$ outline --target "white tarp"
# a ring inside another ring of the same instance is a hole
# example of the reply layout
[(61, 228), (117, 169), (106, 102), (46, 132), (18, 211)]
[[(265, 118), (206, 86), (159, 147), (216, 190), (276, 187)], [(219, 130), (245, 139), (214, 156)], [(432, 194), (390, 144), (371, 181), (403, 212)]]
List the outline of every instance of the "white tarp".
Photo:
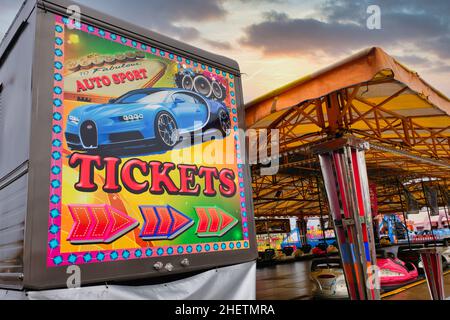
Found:
[(256, 300), (256, 262), (242, 264), (208, 271), (192, 277), (177, 281), (160, 285), (140, 286), (116, 286), (112, 285), (59, 290), (21, 293), (9, 291), (0, 291), (0, 299), (58, 300)]

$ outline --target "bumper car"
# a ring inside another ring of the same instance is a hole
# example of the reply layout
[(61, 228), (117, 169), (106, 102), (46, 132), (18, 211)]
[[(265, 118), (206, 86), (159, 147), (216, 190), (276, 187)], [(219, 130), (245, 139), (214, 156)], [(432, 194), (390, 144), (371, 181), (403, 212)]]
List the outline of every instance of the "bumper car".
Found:
[(310, 277), (313, 287), (312, 294), (315, 299), (348, 299), (348, 294), (345, 277), (343, 272), (341, 260), (338, 258), (332, 258), (328, 259), (322, 258), (312, 260)]
[(295, 248), (291, 246), (287, 246), (282, 248), (282, 252), (287, 256), (292, 256), (295, 250)]
[(265, 251), (261, 252), (258, 253), (257, 267), (263, 267), (275, 265), (277, 262), (275, 259), (276, 255), (276, 251), (273, 249), (266, 249)]
[(317, 247), (313, 248), (312, 250), (312, 254), (318, 256), (323, 256), (327, 254), (328, 244), (327, 244), (324, 242), (317, 244)]
[(313, 255), (310, 250), (308, 253), (306, 253), (301, 249), (296, 249), (296, 250), (293, 255), (294, 255), (295, 259), (296, 260), (301, 261), (309, 259), (313, 257)]
[(304, 245), (300, 248), (302, 252), (303, 251), (306, 254), (310, 254), (312, 249), (311, 245), (307, 244)]
[(316, 247), (312, 250), (312, 254), (316, 256), (323, 256), (327, 254), (327, 252), (318, 247)]
[[(442, 267), (444, 270), (448, 267), (450, 266), (450, 247), (445, 247), (441, 249), (442, 261)], [(421, 260), (418, 265), (419, 270), (423, 273), (424, 267), (423, 268), (423, 263)]]
[(384, 236), (380, 239), (380, 245), (383, 246), (390, 246), (392, 244), (389, 238), (390, 237)]
[(409, 262), (414, 264), (420, 273), (419, 265), (421, 261), (420, 253), (419, 253), (418, 249), (420, 249), (424, 247), (423, 245), (419, 244), (412, 244), (411, 246), (407, 245), (409, 246), (403, 245), (405, 246), (399, 246), (397, 255), (398, 259), (399, 259), (405, 262)]
[(294, 253), (294, 256), (297, 258), (303, 257), (305, 254), (301, 249), (297, 249)]
[(339, 252), (338, 248), (336, 246), (332, 245), (330, 245), (327, 249), (327, 254), (338, 254)]
[(278, 262), (284, 262), (293, 261), (295, 260), (295, 256), (291, 255), (287, 255), (282, 251), (277, 251), (274, 259)]
[(267, 264), (274, 261), (276, 253), (274, 249), (267, 249), (263, 252), (259, 252), (258, 255), (258, 261), (256, 261), (260, 264)]
[(416, 267), (413, 263), (407, 262), (402, 261), (396, 257), (391, 253), (386, 253), (385, 251), (377, 252), (377, 265), (380, 270), (380, 281), (382, 289), (388, 290), (393, 287), (401, 286), (417, 279), (419, 275)]
[[(337, 258), (322, 258), (313, 260), (311, 268), (311, 273), (310, 277), (313, 283), (313, 297), (323, 299), (344, 299), (349, 298), (341, 261)], [(383, 251), (377, 253), (377, 265), (380, 269), (380, 282), (382, 290), (389, 290), (402, 285), (412, 282), (418, 278), (418, 269), (411, 263), (406, 263), (400, 260), (391, 254)]]

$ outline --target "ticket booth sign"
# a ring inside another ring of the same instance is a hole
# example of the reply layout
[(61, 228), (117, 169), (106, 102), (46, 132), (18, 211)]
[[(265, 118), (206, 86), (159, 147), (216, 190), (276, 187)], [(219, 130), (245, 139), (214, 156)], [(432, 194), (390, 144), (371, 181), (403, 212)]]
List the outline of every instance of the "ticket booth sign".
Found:
[[(68, 19), (57, 16), (55, 26), (54, 73), (50, 191), (49, 206), (47, 264), (50, 268), (69, 265), (101, 264), (109, 262), (231, 251), (250, 250), (249, 210), (240, 141), (237, 135), (239, 119), (235, 77), (231, 74), (176, 54), (82, 23), (76, 28), (68, 28)], [(221, 160), (212, 163), (200, 155), (207, 153)], [(195, 142), (188, 145), (188, 139)]]

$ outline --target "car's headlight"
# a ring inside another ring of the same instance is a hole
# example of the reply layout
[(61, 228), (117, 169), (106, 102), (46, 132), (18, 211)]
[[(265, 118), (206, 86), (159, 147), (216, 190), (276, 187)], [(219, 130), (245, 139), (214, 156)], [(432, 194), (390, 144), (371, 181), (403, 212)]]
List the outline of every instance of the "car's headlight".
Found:
[(142, 114), (133, 114), (129, 115), (125, 115), (121, 117), (122, 121), (130, 122), (133, 121), (139, 121), (144, 119), (144, 115)]
[(79, 118), (75, 116), (70, 115), (68, 119), (70, 120), (68, 121), (74, 124), (77, 125), (80, 123), (80, 118)]

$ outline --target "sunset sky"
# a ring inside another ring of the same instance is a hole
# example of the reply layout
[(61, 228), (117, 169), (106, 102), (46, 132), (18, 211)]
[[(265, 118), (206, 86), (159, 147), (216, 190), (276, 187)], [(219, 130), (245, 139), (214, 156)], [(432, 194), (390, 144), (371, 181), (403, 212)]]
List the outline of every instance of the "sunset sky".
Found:
[[(410, 68), (418, 72), (427, 81), (450, 97), (450, 18), (450, 0), (379, 0), (375, 1), (351, 0), (188, 0), (181, 1), (169, 0), (79, 0), (80, 3), (131, 22), (199, 47), (237, 60), (240, 64), (244, 82), (244, 95), (247, 102), (298, 78), (319, 70), (367, 47), (380, 46)], [(21, 5), (22, 0), (0, 0), (0, 39), (4, 35)], [(367, 7), (373, 4), (379, 5), (382, 12), (382, 30), (370, 30), (366, 27)]]

